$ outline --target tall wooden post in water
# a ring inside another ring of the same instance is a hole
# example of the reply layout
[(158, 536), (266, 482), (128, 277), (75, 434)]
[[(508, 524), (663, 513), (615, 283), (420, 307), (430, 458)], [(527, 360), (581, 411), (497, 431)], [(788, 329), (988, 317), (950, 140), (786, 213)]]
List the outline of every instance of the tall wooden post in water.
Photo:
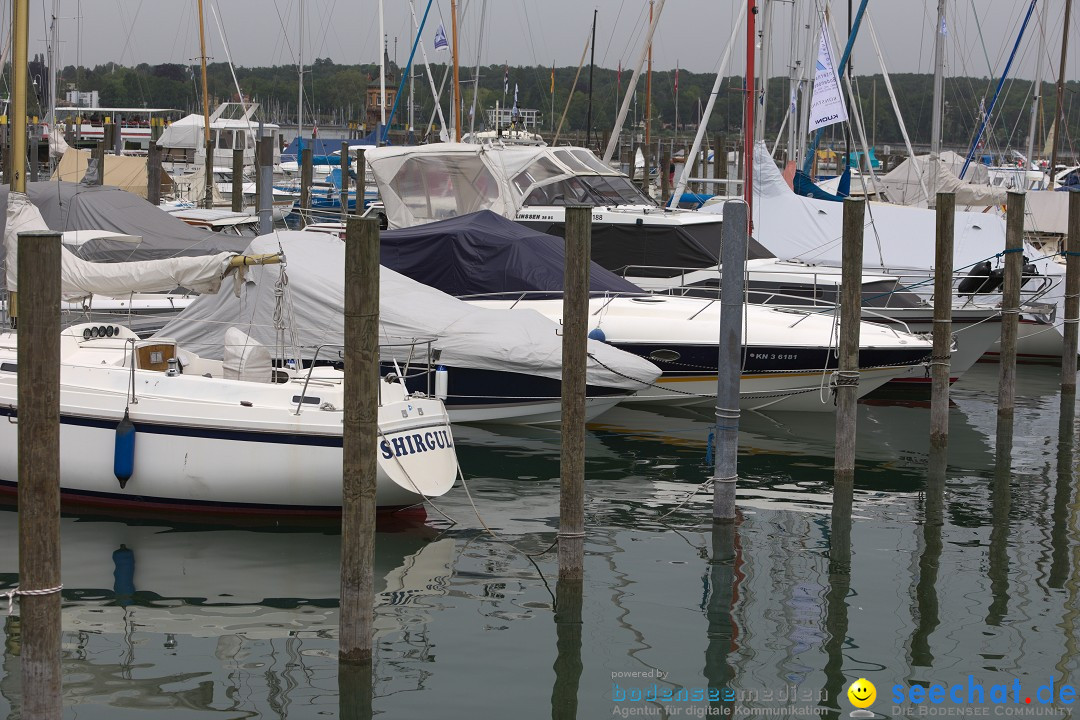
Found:
[(207, 140), (206, 149), (206, 154), (204, 166), (204, 180), (205, 184), (204, 193), (203, 204), (205, 208), (210, 209), (214, 208), (214, 191), (215, 187), (214, 176), (214, 159), (216, 148), (216, 141), (212, 138)]
[(1064, 314), (1064, 343), (1061, 374), (1061, 393), (1075, 395), (1076, 391), (1078, 336), (1080, 317), (1080, 193), (1069, 192), (1069, 203), (1068, 230), (1065, 249), (1066, 267)]
[(259, 196), (258, 208), (259, 220), (259, 235), (269, 234), (273, 229), (272, 215), (273, 201), (273, 163), (275, 138), (272, 134), (262, 138), (259, 142), (257, 153), (259, 158), (258, 169), (259, 181), (257, 185)]
[[(341, 212), (341, 221), (346, 222), (348, 215), (348, 205), (350, 161), (349, 156), (349, 145), (348, 141), (342, 141), (341, 146), (340, 172), (341, 178), (340, 194)], [(358, 215), (362, 215), (362, 197), (358, 192), (357, 197), (357, 202), (361, 203), (356, 206)]]
[(951, 363), (951, 347), (952, 337), (951, 326), (955, 198), (954, 194), (941, 192), (937, 194), (936, 213), (936, 243), (934, 299), (933, 347), (931, 361), (931, 424), (930, 433), (931, 447), (945, 447), (948, 441), (949, 423), (949, 387)]
[(232, 166), (231, 207), (232, 212), (237, 213), (241, 212), (243, 208), (243, 192), (244, 178), (243, 174), (244, 166), (244, 149), (241, 147), (234, 147), (233, 151)]
[(844, 204), (842, 260), (842, 284), (840, 292), (840, 322), (839, 359), (835, 382), (836, 406), (835, 474), (837, 479), (852, 479), (854, 474), (856, 435), (857, 393), (859, 378), (859, 354), (861, 307), (861, 281), (863, 265), (863, 229), (865, 204), (863, 200), (845, 199)]
[(300, 202), (301, 210), (307, 212), (311, 207), (311, 189), (313, 178), (313, 168), (312, 147), (304, 147), (301, 153), (301, 175)]
[(742, 362), (742, 336), (746, 254), (749, 225), (749, 208), (743, 200), (728, 200), (724, 205), (721, 258), (723, 271), (722, 276), (717, 388), (715, 434), (716, 449), (713, 482), (714, 501), (713, 508), (713, 522), (732, 522), (735, 518), (735, 506), (739, 420), (740, 416), (739, 399)]
[(373, 607), (374, 599), (373, 559), (376, 512), (377, 434), (379, 367), (378, 329), (379, 317), (379, 228), (376, 220), (355, 218), (348, 222), (346, 232), (344, 327), (345, 337), (345, 384), (344, 388), (342, 541), (341, 560), (341, 619), (339, 658), (340, 662), (370, 665), (372, 658)]
[(558, 534), (559, 579), (583, 579), (584, 531), (584, 450), (589, 283), (592, 207), (574, 205), (566, 208), (564, 291), (563, 299), (561, 461), (560, 524)]
[(162, 174), (161, 149), (156, 142), (151, 141), (148, 148), (147, 165), (147, 200), (153, 205), (159, 205), (161, 197), (161, 178)]
[(1012, 418), (1015, 407), (1016, 346), (1018, 331), (1022, 265), (1023, 261), (1022, 252), (1024, 215), (1024, 193), (1009, 192), (1007, 196), (1006, 243), (1004, 254), (1004, 283), (1001, 309), (1000, 370), (999, 379), (998, 416)]
[[(661, 155), (660, 178), (661, 198), (660, 196), (659, 201), (662, 206), (667, 206), (670, 199), (671, 190), (669, 168), (671, 161), (670, 149), (664, 148)], [(674, 203), (677, 207), (678, 202)]]
[(355, 180), (357, 196), (357, 204), (355, 213), (358, 215), (364, 215), (363, 201), (366, 183), (366, 167), (365, 150), (359, 147), (356, 152), (356, 180)]
[(22, 672), (23, 718), (60, 719), (62, 711), (60, 653), (61, 598), (59, 517), (60, 513), (59, 473), (59, 363), (60, 319), (59, 315), (61, 238), (58, 232), (20, 233), (18, 243), (19, 336), (18, 341), (18, 428), (19, 594), (23, 636), (21, 660)]

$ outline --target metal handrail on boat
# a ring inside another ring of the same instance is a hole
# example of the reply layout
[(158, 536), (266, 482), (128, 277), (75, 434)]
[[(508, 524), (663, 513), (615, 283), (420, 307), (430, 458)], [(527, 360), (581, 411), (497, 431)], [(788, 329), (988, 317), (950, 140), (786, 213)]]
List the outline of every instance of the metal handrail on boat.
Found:
[[(410, 354), (406, 362), (406, 370), (398, 374), (395, 379), (408, 391), (405, 381), (413, 355), (411, 351), (420, 345), (426, 346), (427, 368), (424, 373), (427, 377), (427, 385), (426, 396), (432, 396), (432, 363), (438, 361), (432, 346), (436, 338), (427, 338), (397, 343), (380, 343), (378, 347), (380, 351), (385, 348), (404, 347), (410, 347)], [(295, 415), (300, 415), (306, 396), (306, 392), (310, 384), (313, 372), (316, 367), (319, 354), (326, 348), (339, 348), (339, 357), (343, 359), (344, 344), (338, 343), (325, 343), (315, 346), (307, 346), (299, 349), (307, 349), (314, 347), (315, 351), (309, 363), (303, 386), (298, 400)], [(382, 404), (380, 387), (379, 406)]]

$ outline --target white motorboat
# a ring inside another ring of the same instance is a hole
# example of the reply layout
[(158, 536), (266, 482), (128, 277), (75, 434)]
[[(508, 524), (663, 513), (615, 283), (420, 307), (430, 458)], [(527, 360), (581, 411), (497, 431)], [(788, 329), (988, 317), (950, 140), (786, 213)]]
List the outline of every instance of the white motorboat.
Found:
[[(653, 362), (665, 372), (652, 387), (641, 390), (626, 402), (690, 405), (715, 403), (720, 303), (714, 300), (644, 295), (635, 297), (599, 297), (590, 299), (590, 336)], [(832, 411), (835, 407), (832, 396), (838, 335), (834, 316), (783, 308), (775, 308), (745, 304), (744, 357), (740, 386), (740, 408), (749, 410)], [(863, 322), (860, 327), (859, 396), (866, 394), (924, 362), (931, 354), (932, 344), (927, 338), (897, 331), (886, 326)], [(562, 300), (480, 300), (473, 303), (486, 307), (532, 309), (558, 322), (562, 315)]]
[(565, 233), (565, 205), (572, 204), (592, 205), (592, 260), (614, 272), (627, 265), (673, 268), (667, 275), (678, 275), (680, 267), (706, 268), (718, 264), (721, 241), (721, 223), (717, 217), (697, 212), (659, 207), (643, 194), (625, 175), (605, 164), (585, 147), (542, 147), (439, 143), (426, 146), (372, 149), (366, 155), (382, 197), (390, 228), (406, 228), (487, 209), (538, 231), (560, 236)]

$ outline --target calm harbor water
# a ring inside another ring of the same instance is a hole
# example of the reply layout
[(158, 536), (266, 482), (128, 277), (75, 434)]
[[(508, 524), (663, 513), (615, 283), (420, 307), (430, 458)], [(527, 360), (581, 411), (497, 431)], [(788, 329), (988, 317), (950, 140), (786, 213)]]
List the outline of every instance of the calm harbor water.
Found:
[[(917, 716), (956, 705), (894, 707), (894, 685), (923, 684), (1009, 686), (1007, 705), (982, 705), (990, 716), (1030, 712), (1039, 717), (1067, 717), (1067, 706), (1040, 705), (1035, 693), (1041, 685), (1077, 685), (1079, 505), (1074, 488), (1074, 417), (1060, 418), (1057, 370), (1022, 367), (1012, 457), (999, 466), (995, 458), (997, 366), (979, 366), (954, 388), (948, 466), (944, 470), (928, 457), (928, 407), (892, 404), (860, 404), (858, 470), (851, 500), (853, 522), (833, 519), (833, 418), (829, 415), (745, 415), (742, 422), (738, 522), (731, 531), (713, 531), (708, 492), (679, 505), (708, 474), (706, 440), (712, 420), (707, 411), (618, 409), (589, 427), (586, 574), (578, 625), (571, 589), (558, 588), (564, 601), (555, 613), (556, 557), (550, 552), (558, 520), (558, 433), (545, 429), (457, 427), (459, 454), (476, 509), (498, 538), (486, 534), (462, 488), (439, 500), (426, 521), (380, 526), (376, 545), (377, 635), (373, 711), (382, 718), (703, 717), (848, 717), (847, 685), (862, 676), (877, 686), (876, 716)], [(63, 520), (63, 659), (66, 718), (323, 718), (360, 716), (341, 697), (336, 659), (339, 540), (337, 527), (227, 527), (67, 515)], [(4, 619), (0, 682), (0, 714), (19, 717), (19, 623), (17, 611)], [(0, 588), (17, 585), (17, 514), (0, 511)]]

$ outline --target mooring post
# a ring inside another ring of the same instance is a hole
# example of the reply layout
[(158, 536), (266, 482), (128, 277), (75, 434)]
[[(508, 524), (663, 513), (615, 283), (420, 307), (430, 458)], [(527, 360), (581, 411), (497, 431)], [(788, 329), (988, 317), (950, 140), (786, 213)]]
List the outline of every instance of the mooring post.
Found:
[(365, 211), (364, 202), (366, 183), (366, 167), (365, 150), (359, 147), (356, 152), (356, 181), (355, 179), (357, 202), (355, 214), (359, 215), (363, 215)]
[(123, 150), (122, 119), (119, 117), (115, 117), (113, 125), (112, 146), (114, 155), (118, 156), (122, 155)]
[[(348, 141), (342, 141), (341, 146), (340, 172), (341, 178), (340, 196), (341, 208), (341, 221), (345, 222), (348, 216), (349, 174), (350, 170), (349, 147)], [(356, 204), (356, 212), (358, 215), (362, 214), (362, 204)], [(357, 202), (361, 203), (361, 198), (358, 192), (357, 197)]]
[[(661, 155), (661, 164), (660, 168), (661, 184), (661, 196), (659, 199), (661, 206), (668, 206), (672, 190), (671, 188), (669, 168), (671, 163), (670, 149), (664, 148)], [(677, 206), (677, 201), (672, 205)]]
[(17, 259), (19, 306), (17, 414), (18, 458), (19, 564), (19, 598), (22, 632), (22, 717), (59, 720), (62, 713), (61, 686), (61, 621), (59, 449), (60, 283), (61, 238), (58, 232), (19, 233)]
[(29, 125), (29, 147), (28, 160), (29, 168), (28, 177), (31, 182), (37, 182), (39, 178), (39, 172), (40, 138), (39, 127), (36, 123)]
[(582, 579), (584, 571), (584, 451), (589, 283), (592, 207), (573, 205), (566, 208), (565, 257), (563, 309), (561, 427), (561, 461), (560, 524), (558, 534), (559, 579)]
[(1068, 231), (1065, 243), (1066, 268), (1063, 329), (1064, 342), (1061, 371), (1061, 393), (1075, 396), (1077, 385), (1077, 359), (1080, 316), (1080, 193), (1069, 192), (1069, 203)]
[(1009, 192), (1007, 196), (1006, 235), (1006, 247), (1004, 251), (1004, 284), (1002, 294), (1001, 315), (1000, 364), (998, 401), (998, 416), (1012, 418), (1015, 407), (1016, 345), (1018, 332), (1021, 280), (1023, 261), (1022, 251), (1025, 197), (1023, 193)]
[(930, 433), (931, 447), (945, 447), (948, 441), (949, 423), (949, 384), (950, 380), (952, 332), (951, 325), (955, 204), (955, 194), (942, 192), (937, 194), (936, 217), (936, 246), (934, 292), (933, 348), (930, 361), (932, 385), (931, 390), (931, 412)]
[(855, 462), (856, 426), (859, 373), (859, 353), (861, 310), (861, 292), (863, 265), (863, 229), (865, 201), (849, 199), (844, 200), (842, 263), (842, 283), (840, 291), (840, 312), (838, 369), (835, 375), (836, 422), (835, 471), (836, 478), (853, 478)]
[(240, 213), (243, 209), (244, 165), (244, 147), (234, 147), (232, 161), (231, 208), (232, 212), (236, 213)]
[(347, 223), (345, 270), (345, 369), (343, 409), (343, 496), (342, 513), (340, 662), (369, 665), (372, 661), (374, 590), (373, 558), (376, 515), (377, 429), (379, 386), (379, 229), (377, 220), (354, 218)]
[(301, 172), (300, 203), (301, 211), (306, 212), (310, 210), (311, 206), (311, 189), (313, 177), (312, 156), (312, 149), (309, 147), (304, 147), (301, 153)]
[[(724, 179), (727, 175), (727, 154), (724, 143), (724, 137), (722, 133), (717, 133), (714, 140), (713, 160), (713, 173), (714, 179)], [(715, 194), (721, 194), (719, 183), (715, 190)]]
[(749, 227), (748, 205), (742, 200), (730, 200), (724, 203), (721, 256), (722, 274), (717, 389), (715, 412), (715, 439), (716, 447), (713, 483), (713, 522), (734, 522), (736, 507), (737, 457), (739, 436), (740, 394), (743, 342), (742, 334), (745, 287), (745, 267)]
[(206, 152), (204, 164), (204, 180), (205, 186), (204, 191), (203, 206), (208, 209), (214, 208), (214, 192), (215, 188), (214, 175), (214, 158), (216, 147), (216, 141), (212, 138), (206, 143)]
[(156, 206), (160, 203), (161, 195), (161, 179), (162, 171), (161, 148), (155, 142), (151, 142), (148, 148), (147, 167), (147, 201)]
[(262, 138), (259, 142), (257, 153), (259, 158), (258, 173), (259, 182), (257, 188), (258, 197), (259, 229), (260, 236), (273, 232), (272, 206), (273, 192), (273, 156), (275, 139), (273, 135)]
[(105, 165), (105, 150), (106, 146), (104, 140), (96, 143), (92, 152), (92, 159), (95, 163), (97, 168), (97, 172), (96, 176), (91, 184), (100, 186), (104, 185)]
[(641, 146), (643, 157), (642, 180), (642, 189), (646, 196), (652, 198), (651, 181), (651, 145), (643, 143)]
[(102, 139), (103, 147), (103, 151), (107, 153), (115, 151), (115, 125), (111, 122), (105, 122), (103, 126)]

